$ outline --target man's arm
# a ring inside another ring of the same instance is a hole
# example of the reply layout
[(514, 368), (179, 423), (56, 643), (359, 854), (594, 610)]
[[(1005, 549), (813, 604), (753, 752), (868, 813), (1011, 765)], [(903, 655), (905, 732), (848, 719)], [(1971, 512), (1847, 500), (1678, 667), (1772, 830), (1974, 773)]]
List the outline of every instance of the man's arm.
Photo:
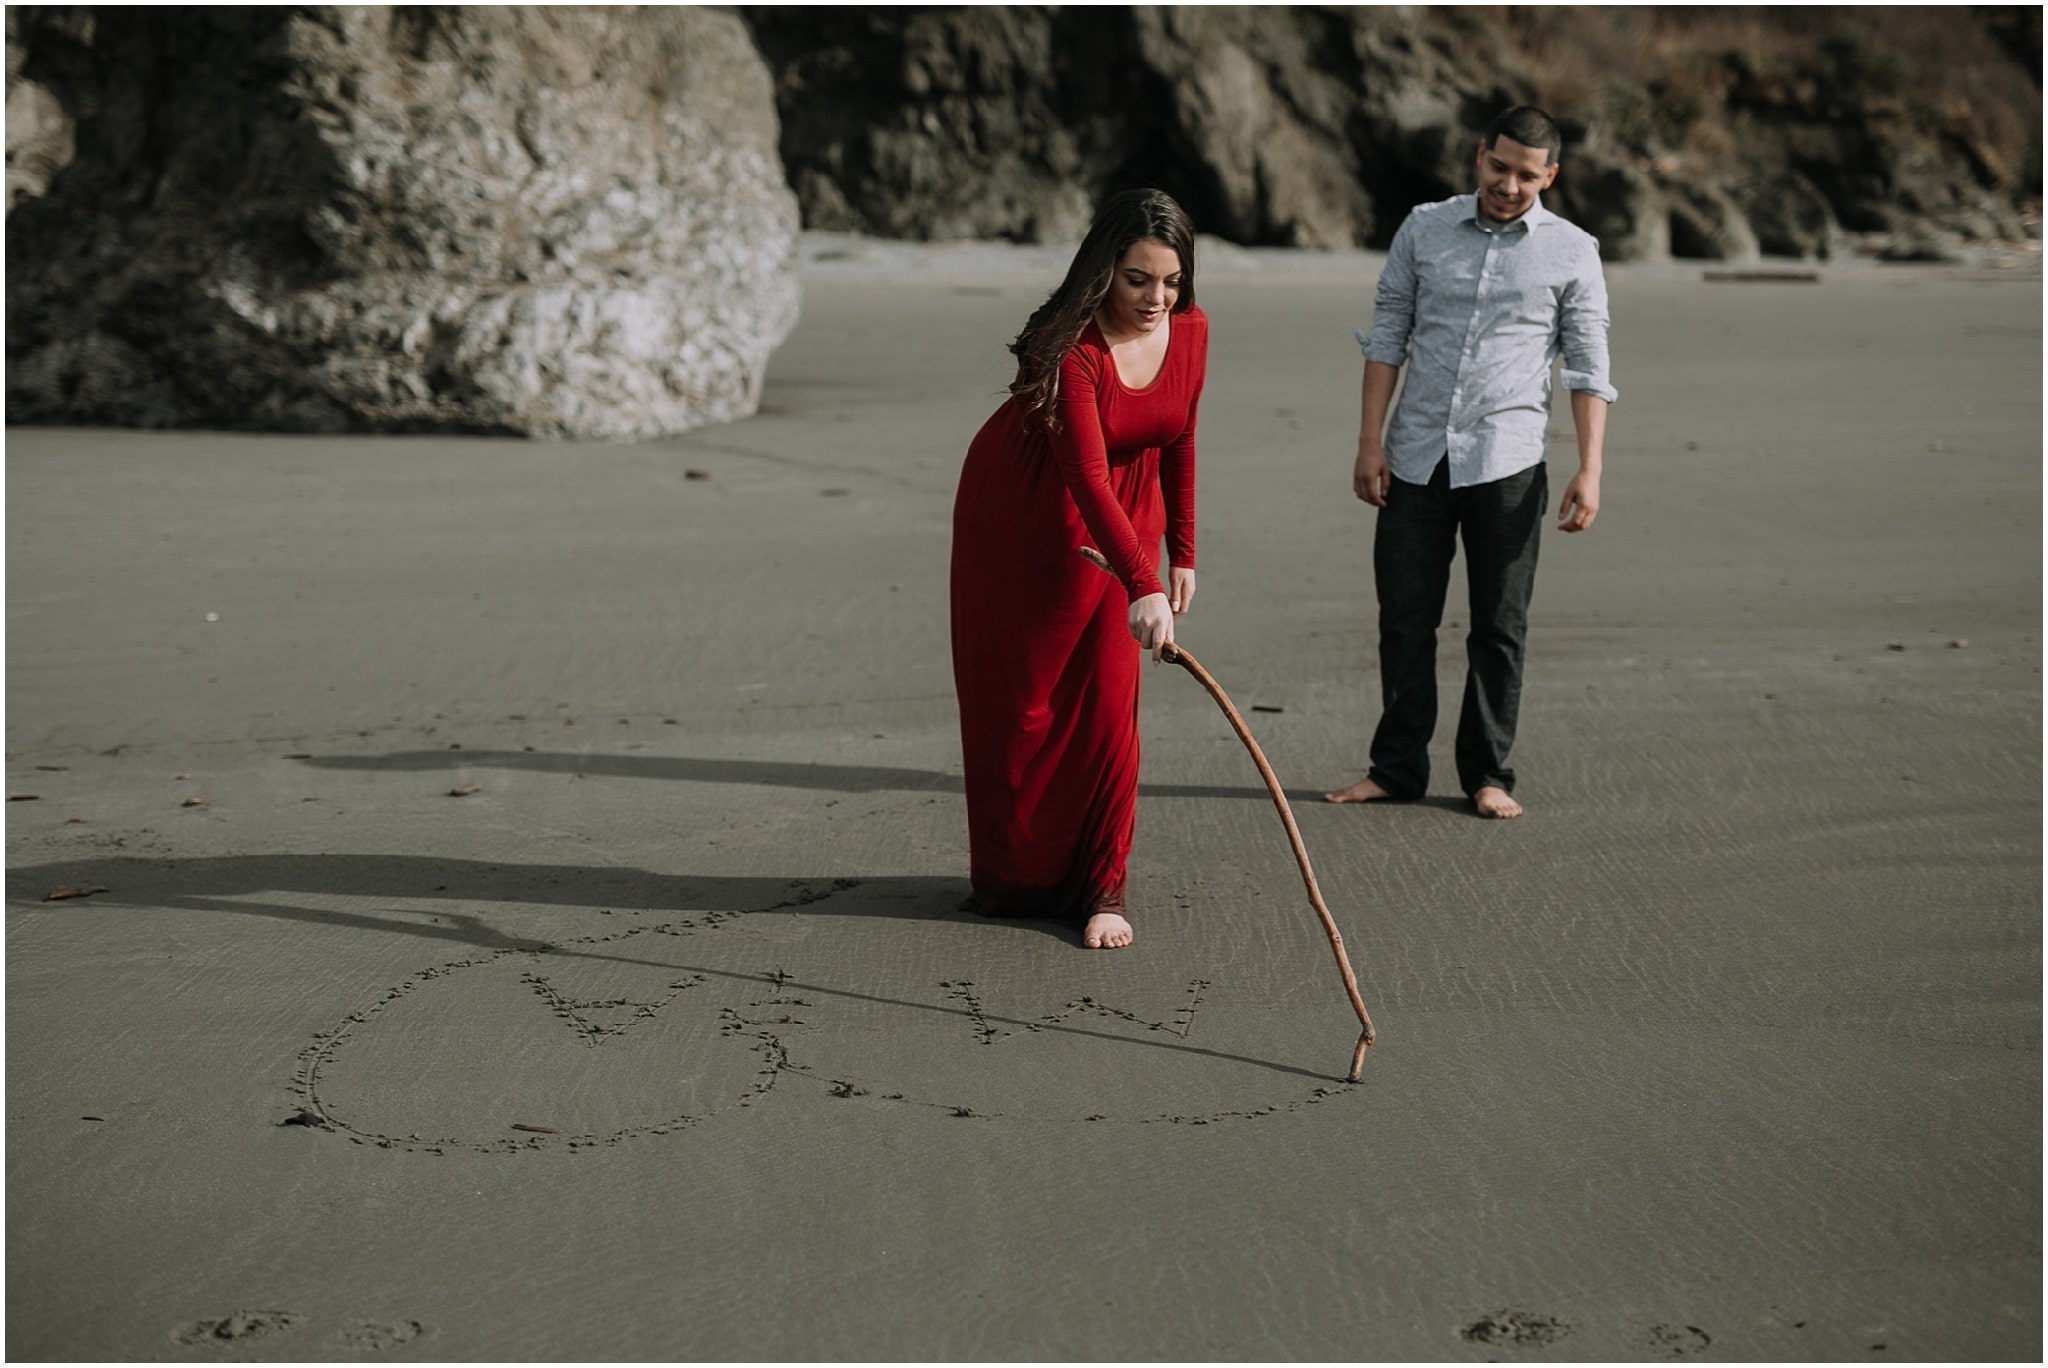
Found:
[(1568, 533), (1589, 529), (1597, 514), (1600, 502), (1600, 481), (1608, 401), (1584, 390), (1573, 390), (1570, 395), (1571, 410), (1578, 444), (1579, 469), (1568, 485), (1559, 508), (1560, 530)]
[(1596, 248), (1589, 239), (1575, 279), (1563, 294), (1561, 316), (1561, 344), (1564, 357), (1563, 384), (1568, 387), (1579, 455), (1579, 470), (1566, 489), (1559, 511), (1560, 530), (1571, 533), (1591, 527), (1599, 507), (1604, 438), (1608, 406), (1619, 397), (1610, 380), (1608, 342), (1609, 313), (1604, 280)]
[(1385, 507), (1391, 474), (1383, 443), (1383, 434), (1399, 371), (1398, 367), (1374, 360), (1366, 360), (1361, 387), (1361, 419), (1353, 483), (1357, 497), (1376, 507)]
[(1376, 507), (1384, 507), (1391, 475), (1382, 440), (1401, 365), (1405, 362), (1414, 325), (1418, 284), (1414, 247), (1415, 220), (1411, 215), (1397, 230), (1376, 287), (1375, 309), (1370, 334), (1356, 333), (1365, 361), (1361, 387), (1361, 421), (1353, 479), (1354, 492), (1362, 500)]

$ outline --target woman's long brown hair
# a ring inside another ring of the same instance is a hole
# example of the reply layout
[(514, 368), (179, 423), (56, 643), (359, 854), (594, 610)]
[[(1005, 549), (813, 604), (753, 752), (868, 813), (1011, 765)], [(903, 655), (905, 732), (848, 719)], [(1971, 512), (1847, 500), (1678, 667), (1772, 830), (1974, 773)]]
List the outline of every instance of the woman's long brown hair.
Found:
[(1075, 255), (1063, 282), (1031, 316), (1009, 349), (1020, 360), (1016, 379), (1010, 388), (1027, 421), (1038, 420), (1049, 430), (1057, 427), (1055, 408), (1061, 364), (1106, 296), (1118, 261), (1132, 244), (1147, 239), (1163, 242), (1177, 253), (1181, 268), (1179, 293), (1172, 312), (1182, 313), (1195, 304), (1194, 232), (1188, 216), (1171, 196), (1155, 188), (1122, 191), (1104, 202)]

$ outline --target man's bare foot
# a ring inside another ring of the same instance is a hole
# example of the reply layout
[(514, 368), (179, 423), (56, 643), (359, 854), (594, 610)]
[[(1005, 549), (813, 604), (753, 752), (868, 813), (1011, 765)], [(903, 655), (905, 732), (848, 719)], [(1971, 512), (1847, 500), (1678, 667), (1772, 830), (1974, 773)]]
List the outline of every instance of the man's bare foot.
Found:
[(1121, 948), (1130, 945), (1134, 938), (1132, 927), (1125, 917), (1113, 912), (1097, 912), (1089, 918), (1084, 930), (1083, 941), (1086, 948)]
[(1510, 819), (1520, 816), (1525, 809), (1506, 792), (1496, 786), (1484, 786), (1472, 793), (1472, 800), (1479, 815), (1486, 818)]
[(1369, 777), (1346, 788), (1324, 794), (1326, 801), (1337, 804), (1366, 802), (1389, 799), (1393, 796)]

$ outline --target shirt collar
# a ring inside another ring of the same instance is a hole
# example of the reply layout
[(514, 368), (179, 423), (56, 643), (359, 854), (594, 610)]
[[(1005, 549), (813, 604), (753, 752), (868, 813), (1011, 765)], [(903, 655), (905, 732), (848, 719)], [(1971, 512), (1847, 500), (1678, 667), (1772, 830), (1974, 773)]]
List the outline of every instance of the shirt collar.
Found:
[(1497, 225), (1488, 220), (1482, 223), (1478, 210), (1478, 197), (1476, 193), (1459, 197), (1462, 203), (1460, 221), (1472, 221), (1484, 231), (1510, 231), (1518, 228), (1525, 231), (1556, 221), (1556, 216), (1544, 208), (1539, 194), (1529, 209), (1510, 225)]

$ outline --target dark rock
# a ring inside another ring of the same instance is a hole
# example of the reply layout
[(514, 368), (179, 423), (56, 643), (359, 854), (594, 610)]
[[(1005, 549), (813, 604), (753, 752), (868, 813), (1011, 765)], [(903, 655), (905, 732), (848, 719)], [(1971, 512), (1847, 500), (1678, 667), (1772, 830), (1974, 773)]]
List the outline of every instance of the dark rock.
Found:
[[(1160, 185), (1184, 202), (1202, 230), (1240, 243), (1324, 247), (1386, 243), (1409, 205), (1470, 189), (1478, 122), (1533, 89), (1524, 78), (1503, 85), (1489, 73), (1503, 52), (1480, 25), (1394, 10), (1008, 6), (964, 9), (747, 8), (743, 11), (775, 75), (785, 159), (809, 228), (897, 237), (1069, 241), (1079, 237), (1098, 198), (1132, 184)], [(1387, 200), (1400, 206), (1391, 217), (1374, 206)]]
[(1733, 196), (1712, 182), (1685, 180), (1665, 184), (1662, 189), (1669, 216), (1669, 250), (1674, 257), (1731, 261), (1754, 260), (1760, 256), (1759, 240)]
[(1830, 260), (1843, 251), (1843, 234), (1825, 197), (1804, 177), (1790, 170), (1773, 175), (1756, 175), (1737, 180), (1729, 187), (1737, 203), (1742, 207), (1762, 253), (1815, 260)]
[(2038, 5), (1974, 6), (1989, 37), (2017, 64), (2025, 71), (2037, 90), (2041, 87), (2043, 71), (2043, 44), (2042, 7)]
[(1843, 233), (1945, 232), (1965, 241), (2025, 236), (2022, 202), (2040, 192), (2040, 90), (2013, 57), (2040, 21), (1969, 10), (1719, 10), (1564, 7), (1013, 7), (960, 9), (744, 8), (775, 75), (785, 157), (809, 227), (917, 238), (1073, 239), (1102, 195), (1135, 184), (1159, 185), (1181, 199), (1202, 231), (1245, 244), (1384, 246), (1410, 207), (1472, 189), (1474, 147), (1490, 116), (1514, 102), (1547, 104), (1567, 128), (1563, 173), (1545, 203), (1597, 234), (1608, 259), (1838, 255)]
[(10, 100), (35, 101), (40, 166), (54, 160), (63, 138), (42, 125), (52, 103), (75, 123), (70, 164), (45, 180), (9, 135), (7, 389), (9, 421), (311, 430), (456, 430), (618, 440), (658, 436), (751, 413), (768, 354), (795, 322), (794, 203), (781, 175), (771, 86), (743, 27), (727, 12), (695, 8), (142, 8), (94, 24), (89, 11), (9, 10)]
[(1671, 216), (1661, 192), (1648, 172), (1604, 150), (1590, 150), (1565, 157), (1558, 178), (1545, 198), (1555, 210), (1598, 238), (1603, 259), (1619, 261), (1664, 259), (1671, 251)]
[[(809, 228), (923, 239), (988, 238), (1059, 240), (1079, 238), (1092, 209), (1088, 188), (1111, 172), (1129, 116), (1111, 97), (1102, 69), (1128, 41), (1110, 10), (1004, 7), (944, 10), (881, 10), (853, 6), (814, 8), (761, 7), (745, 11), (756, 40), (769, 61), (785, 126), (781, 148)], [(1078, 51), (1095, 54), (1096, 62), (1058, 62)]]
[[(1728, 59), (1727, 111), (1743, 135), (1742, 154), (1756, 176), (1781, 179), (1789, 173), (1814, 187), (1842, 227), (1852, 232), (1905, 234), (1946, 233), (1979, 240), (2023, 238), (2025, 230), (2016, 201), (2031, 181), (2038, 186), (2039, 141), (2036, 136), (2025, 168), (1992, 144), (1990, 124), (1959, 104), (1944, 114), (1908, 89), (1907, 58), (1849, 30), (1820, 37), (1811, 56), (1769, 72), (1746, 60)], [(2039, 124), (2039, 98), (2035, 90), (2030, 122)], [(1962, 28), (1967, 21), (1959, 14), (1950, 26)]]
[(1139, 59), (1167, 95), (1183, 175), (1191, 177), (1190, 201), (1208, 211), (1199, 216), (1206, 230), (1235, 241), (1324, 248), (1347, 247), (1364, 238), (1372, 222), (1372, 204), (1360, 181), (1359, 157), (1344, 135), (1351, 90), (1318, 65), (1313, 45), (1349, 35), (1308, 33), (1306, 25), (1260, 23), (1255, 13), (1202, 7), (1155, 7), (1137, 11), (1133, 20)]

